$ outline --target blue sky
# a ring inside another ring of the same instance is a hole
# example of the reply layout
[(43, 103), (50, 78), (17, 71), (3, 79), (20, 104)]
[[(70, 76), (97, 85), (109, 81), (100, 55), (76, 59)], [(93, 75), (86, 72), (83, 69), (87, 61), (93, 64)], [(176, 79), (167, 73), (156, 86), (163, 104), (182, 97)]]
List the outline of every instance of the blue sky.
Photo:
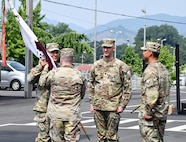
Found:
[[(144, 13), (140, 10), (145, 9), (146, 11), (146, 15), (163, 14), (168, 14), (174, 16), (186, 16), (186, 11), (185, 7), (186, 3), (186, 0), (97, 0), (97, 9), (99, 11), (103, 11), (107, 13), (97, 12), (97, 25), (102, 25), (107, 23), (113, 20), (118, 19), (130, 18), (130, 16), (139, 17), (144, 17)], [(96, 0), (42, 0), (42, 14), (45, 14), (47, 18), (68, 24), (73, 23), (88, 29), (94, 27), (95, 21), (95, 12), (92, 10), (95, 9), (95, 2)], [(35, 5), (35, 3), (39, 0), (33, 0)], [(53, 2), (58, 2), (58, 4), (54, 3), (50, 3)], [(91, 10), (86, 10), (82, 8), (90, 9)], [(107, 14), (109, 13), (116, 13), (114, 14)]]

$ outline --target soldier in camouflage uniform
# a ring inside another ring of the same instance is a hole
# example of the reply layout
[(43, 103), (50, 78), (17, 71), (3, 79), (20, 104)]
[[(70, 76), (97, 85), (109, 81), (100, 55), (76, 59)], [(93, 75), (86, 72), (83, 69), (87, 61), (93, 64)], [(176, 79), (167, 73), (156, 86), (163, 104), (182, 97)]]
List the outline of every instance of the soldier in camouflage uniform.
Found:
[(139, 123), (140, 131), (142, 139), (143, 142), (163, 142), (163, 139), (167, 116), (169, 104), (170, 82), (170, 78), (169, 73), (165, 67), (162, 63), (158, 61), (158, 57), (160, 52), (160, 48), (161, 48), (160, 44), (153, 42), (146, 42), (146, 47), (142, 47), (144, 60), (148, 63), (148, 65), (144, 71), (142, 78), (141, 87), (141, 103), (139, 111)]
[(90, 111), (94, 113), (94, 119), (96, 124), (97, 132), (98, 142), (117, 142), (119, 141), (118, 134), (118, 129), (120, 118), (120, 113), (123, 112), (129, 101), (131, 97), (131, 86), (130, 75), (131, 77), (130, 70), (131, 68), (126, 64), (120, 60), (116, 58), (113, 57), (113, 52), (115, 48), (115, 40), (113, 39), (105, 38), (107, 39), (103, 39), (102, 49), (103, 53), (103, 58), (95, 62), (91, 71), (90, 82), (90, 88), (89, 92), (90, 100)]
[(84, 96), (86, 87), (85, 84), (85, 80), (80, 71), (72, 67), (74, 57), (72, 48), (63, 48), (61, 52), (61, 57), (60, 61), (62, 65), (62, 66), (55, 70), (53, 70), (49, 72), (45, 71), (45, 68), (49, 68), (46, 66), (44, 69), (40, 78), (39, 84), (44, 87), (50, 87), (51, 89), (50, 97), (48, 105), (47, 114), (49, 116), (50, 122), (50, 132), (49, 132), (51, 139), (52, 142), (77, 142), (80, 138), (80, 130), (79, 126), (81, 117), (80, 114), (80, 103)]
[[(31, 70), (27, 77), (29, 82), (33, 84), (37, 83), (38, 84), (37, 89), (37, 100), (33, 109), (36, 113), (34, 119), (36, 122), (39, 129), (38, 135), (36, 139), (35, 138), (35, 142), (48, 142), (50, 141), (49, 132), (49, 123), (47, 118), (46, 117), (46, 113), (49, 96), (49, 88), (45, 88), (40, 86), (38, 83), (41, 73), (46, 63), (46, 60), (44, 59), (40, 59), (39, 64), (33, 68)], [(59, 45), (55, 43), (49, 43), (46, 45), (46, 49), (48, 53), (49, 53), (53, 60), (56, 64), (56, 66), (60, 66), (59, 65), (57, 62), (59, 58)]]

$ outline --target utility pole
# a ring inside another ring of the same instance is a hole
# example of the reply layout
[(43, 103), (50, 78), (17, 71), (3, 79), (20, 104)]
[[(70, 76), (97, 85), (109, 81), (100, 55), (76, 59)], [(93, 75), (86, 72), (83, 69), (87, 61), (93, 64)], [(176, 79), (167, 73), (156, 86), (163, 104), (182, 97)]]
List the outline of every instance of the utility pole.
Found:
[[(146, 7), (145, 5), (145, 9), (140, 10), (144, 13), (144, 41), (143, 45), (145, 48), (146, 44)], [(142, 73), (144, 71), (147, 65), (147, 64), (143, 58), (143, 66)]]
[[(26, 47), (25, 63), (26, 70), (25, 73), (25, 80), (24, 93), (24, 97), (27, 98), (32, 98), (32, 86), (29, 82), (28, 84), (27, 77), (27, 76), (30, 70), (33, 66), (33, 55), (31, 51), (27, 48)], [(33, 0), (26, 0), (26, 22), (31, 29), (33, 28), (33, 23), (32, 25), (33, 19)]]
[(180, 83), (179, 78), (180, 76), (179, 75), (180, 71), (179, 66), (180, 66), (179, 61), (180, 61), (179, 56), (179, 44), (176, 44), (175, 50), (176, 54), (176, 64), (175, 62), (176, 66), (176, 92), (177, 106), (177, 113), (180, 114), (182, 113), (180, 107)]
[(97, 38), (97, 32), (96, 34), (97, 30), (97, 0), (95, 0), (95, 11), (94, 24), (94, 63), (96, 60), (96, 44), (97, 40), (96, 42)]

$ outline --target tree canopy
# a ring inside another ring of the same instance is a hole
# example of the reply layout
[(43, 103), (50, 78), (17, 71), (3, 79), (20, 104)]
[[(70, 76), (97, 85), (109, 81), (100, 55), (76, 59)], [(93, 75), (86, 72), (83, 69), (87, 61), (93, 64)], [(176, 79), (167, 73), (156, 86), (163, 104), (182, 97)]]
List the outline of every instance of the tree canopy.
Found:
[(125, 54), (123, 54), (122, 58), (125, 63), (128, 63), (126, 64), (132, 67), (132, 72), (137, 74), (140, 75), (141, 75), (142, 71), (142, 59), (139, 58), (139, 55), (134, 52), (134, 48), (129, 46), (129, 48), (128, 46), (125, 50)]

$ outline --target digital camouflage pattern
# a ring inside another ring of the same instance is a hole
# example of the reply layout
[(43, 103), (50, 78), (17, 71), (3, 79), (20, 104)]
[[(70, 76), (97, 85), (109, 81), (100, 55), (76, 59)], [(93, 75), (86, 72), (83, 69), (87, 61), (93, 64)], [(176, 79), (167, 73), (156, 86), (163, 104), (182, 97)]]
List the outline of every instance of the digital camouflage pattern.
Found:
[(160, 53), (161, 45), (159, 43), (153, 42), (147, 42), (145, 46), (146, 47), (141, 47), (141, 50), (145, 51), (143, 50), (149, 50), (155, 52)]
[[(80, 133), (79, 120), (75, 121), (68, 121), (54, 120), (50, 120), (50, 135), (52, 136), (52, 140), (55, 142), (77, 142), (80, 138)], [(65, 126), (66, 132), (62, 129), (60, 128), (64, 128)]]
[[(74, 122), (78, 123), (79, 124), (81, 118), (80, 111), (80, 103), (84, 96), (86, 87), (85, 86), (85, 80), (80, 71), (76, 69), (73, 68), (73, 66), (63, 66), (58, 68), (47, 73), (44, 69), (40, 78), (39, 83), (42, 87), (46, 86), (51, 88), (50, 93), (50, 97), (48, 105), (47, 114), (52, 122), (50, 126), (50, 132), (51, 132), (55, 130), (53, 129), (58, 129), (59, 134), (62, 131), (63, 121), (69, 121), (69, 123)], [(77, 134), (78, 133), (74, 131), (72, 132), (71, 130), (71, 133), (65, 135), (68, 135), (68, 138), (73, 138), (72, 136)], [(56, 138), (56, 134), (51, 136), (52, 139)], [(57, 128), (56, 127), (58, 123), (60, 123), (59, 128)], [(74, 130), (77, 126), (77, 124), (74, 126)], [(58, 134), (58, 139), (60, 139), (59, 136)], [(68, 127), (67, 129), (64, 130), (68, 130)], [(73, 140), (68, 140), (71, 141)], [(55, 124), (55, 128), (54, 127)]]
[(49, 52), (56, 51), (54, 50), (59, 51), (59, 44), (55, 43), (47, 43), (46, 46), (46, 50)]
[[(42, 113), (47, 111), (47, 107), (49, 98), (49, 88), (43, 87), (40, 86), (38, 82), (39, 82), (40, 76), (43, 69), (43, 68), (39, 63), (37, 66), (33, 67), (30, 71), (30, 72), (27, 76), (27, 80), (28, 82), (33, 84), (36, 83), (37, 83), (37, 89), (36, 96), (37, 94), (36, 98), (37, 96), (36, 100), (37, 99), (33, 108), (34, 111), (42, 112)], [(58, 63), (56, 63), (56, 66), (58, 67), (61, 65)], [(48, 73), (48, 70), (47, 71)]]
[(90, 82), (91, 83), (89, 91), (90, 102), (96, 110), (109, 111), (116, 111), (118, 106), (125, 108), (129, 101), (130, 101), (131, 95), (131, 83), (130, 78), (131, 76), (130, 71), (130, 67), (123, 62), (118, 59), (114, 59), (110, 62), (106, 62), (102, 59), (95, 62), (91, 71)]
[[(141, 87), (141, 101), (139, 115), (139, 123), (141, 135), (144, 142), (163, 142), (163, 140), (165, 125), (167, 118), (168, 109), (169, 105), (170, 82), (170, 77), (169, 73), (162, 63), (158, 62), (150, 63), (144, 71), (142, 78)], [(144, 114), (147, 114), (153, 116), (153, 117), (151, 121), (146, 121), (143, 117)]]
[(74, 56), (74, 49), (72, 48), (63, 48), (61, 51), (61, 55), (62, 57), (66, 56), (70, 57), (68, 56)]
[[(49, 97), (49, 90), (45, 88), (43, 88), (37, 84), (38, 85), (37, 88), (37, 96), (36, 100), (37, 99), (35, 103), (35, 106), (33, 108), (34, 111), (45, 112), (46, 112), (47, 108), (48, 101)], [(28, 82), (34, 84), (34, 83), (38, 83), (41, 73), (43, 69), (43, 68), (39, 63), (36, 67), (32, 68), (30, 72), (27, 76), (27, 78)]]
[[(94, 118), (97, 130), (98, 140), (98, 142), (118, 142), (119, 140), (118, 134), (118, 130), (120, 119), (120, 114), (115, 112), (109, 111), (103, 111), (95, 110), (94, 113)], [(107, 120), (108, 121), (103, 121), (105, 120), (103, 119)], [(106, 126), (108, 127), (103, 127)], [(104, 119), (103, 118), (104, 115)]]
[[(49, 122), (47, 117), (46, 116), (47, 107), (49, 98), (49, 88), (43, 87), (40, 86), (38, 82), (39, 82), (40, 76), (43, 69), (44, 68), (40, 65), (42, 64), (38, 64), (37, 66), (33, 67), (30, 71), (30, 72), (27, 76), (27, 80), (28, 82), (33, 84), (37, 83), (36, 101), (34, 106), (33, 109), (36, 113), (34, 119), (36, 122), (39, 129), (39, 132), (37, 137), (35, 141), (38, 142), (48, 142), (50, 141), (49, 132)], [(57, 50), (58, 52), (59, 48), (59, 44), (55, 43), (48, 43), (46, 46), (46, 48), (47, 52), (51, 52)], [(56, 66), (58, 67), (61, 65), (57, 63), (56, 62)]]
[(103, 39), (102, 42), (103, 42), (101, 46), (104, 47), (114, 47), (115, 45), (115, 39), (107, 38)]
[[(27, 80), (28, 82), (33, 84), (37, 83), (36, 101), (34, 106), (33, 109), (36, 113), (34, 119), (37, 123), (38, 129), (39, 127), (39, 132), (37, 137), (35, 141), (38, 142), (48, 142), (50, 138), (49, 137), (49, 124), (48, 120), (46, 116), (47, 107), (49, 98), (49, 88), (45, 88), (40, 86), (38, 82), (39, 82), (40, 76), (43, 69), (43, 68), (39, 63), (38, 65), (32, 68), (27, 76)], [(56, 66), (59, 66), (59, 64), (56, 64)]]
[(46, 116), (46, 112), (42, 112), (44, 113), (36, 111), (35, 118), (34, 116), (34, 121), (38, 122), (36, 124), (39, 129), (39, 131), (38, 135), (35, 140), (35, 142), (50, 142), (49, 129), (49, 120)]
[(105, 59), (100, 59), (94, 63), (92, 70), (91, 69), (90, 84), (89, 94), (90, 100), (90, 104), (93, 105), (94, 111), (94, 119), (96, 124), (98, 140), (100, 142), (118, 142), (119, 140), (118, 133), (118, 129), (120, 118), (120, 114), (116, 112), (118, 107), (122, 107), (124, 109), (130, 100), (131, 96), (131, 83), (130, 79), (131, 75), (130, 73), (131, 67), (127, 66), (125, 63), (118, 59), (112, 59), (114, 60), (107, 62), (103, 60)]
[[(34, 106), (33, 109), (36, 113), (34, 118), (34, 122), (35, 120), (39, 129), (38, 135), (35, 141), (36, 142), (49, 142), (50, 139), (49, 134), (49, 123), (46, 116), (47, 106), (49, 98), (49, 90), (47, 88), (43, 88), (38, 84), (37, 89), (36, 97), (36, 101)], [(35, 84), (33, 83), (38, 83), (42, 70), (43, 70), (43, 68), (39, 63), (36, 67), (32, 68), (30, 72), (27, 76), (27, 81), (30, 83)]]

